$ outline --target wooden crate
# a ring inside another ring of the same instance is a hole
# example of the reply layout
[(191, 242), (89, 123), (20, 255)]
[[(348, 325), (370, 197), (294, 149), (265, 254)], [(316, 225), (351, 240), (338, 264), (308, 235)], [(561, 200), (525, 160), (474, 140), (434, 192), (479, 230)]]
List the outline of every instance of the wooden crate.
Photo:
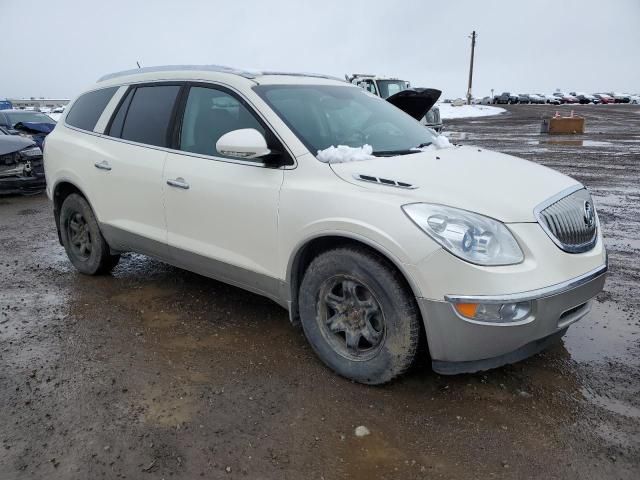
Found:
[(548, 119), (544, 119), (542, 125), (542, 133), (555, 134), (584, 134), (585, 120), (583, 117), (573, 116), (571, 117), (552, 117)]

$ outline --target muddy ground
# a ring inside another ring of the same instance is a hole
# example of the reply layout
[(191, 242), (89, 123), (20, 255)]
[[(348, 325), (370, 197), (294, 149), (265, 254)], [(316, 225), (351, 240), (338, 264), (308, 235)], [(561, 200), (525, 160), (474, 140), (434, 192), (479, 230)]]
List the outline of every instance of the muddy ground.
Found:
[[(193, 478), (317, 479), (356, 478), (640, 478), (640, 107), (611, 105), (574, 107), (587, 117), (588, 135), (553, 140), (538, 135), (540, 116), (560, 107), (510, 106), (503, 116), (446, 122), (448, 131), (459, 143), (474, 144), (526, 157), (574, 176), (592, 188), (609, 249), (611, 274), (590, 315), (571, 327), (562, 344), (524, 362), (481, 374), (446, 377), (433, 374), (426, 358), (400, 380), (384, 387), (366, 387), (341, 379), (321, 365), (305, 342), (302, 332), (289, 324), (286, 312), (266, 299), (138, 255), (126, 255), (110, 277), (82, 277), (71, 268), (56, 237), (51, 208), (45, 197), (0, 197), (0, 479)], [(372, 434), (360, 439), (353, 434), (356, 426), (365, 425)]]

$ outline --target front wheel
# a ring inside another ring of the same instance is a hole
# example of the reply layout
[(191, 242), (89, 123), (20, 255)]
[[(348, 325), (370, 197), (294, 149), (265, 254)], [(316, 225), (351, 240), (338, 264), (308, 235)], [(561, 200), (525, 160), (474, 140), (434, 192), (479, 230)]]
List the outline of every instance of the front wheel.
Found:
[(306, 271), (299, 292), (299, 300), (301, 321), (305, 335), (315, 352), (325, 364), (344, 377), (366, 384), (381, 384), (389, 381), (406, 371), (414, 361), (418, 346), (420, 330), (420, 320), (414, 298), (400, 274), (381, 256), (363, 249), (352, 247), (342, 247), (323, 253), (313, 260)]
[(60, 210), (59, 223), (62, 242), (68, 257), (76, 269), (84, 274), (95, 275), (109, 272), (118, 263), (120, 256), (111, 254), (107, 243), (100, 231), (98, 223), (92, 210), (85, 198), (77, 194), (71, 194), (63, 202)]

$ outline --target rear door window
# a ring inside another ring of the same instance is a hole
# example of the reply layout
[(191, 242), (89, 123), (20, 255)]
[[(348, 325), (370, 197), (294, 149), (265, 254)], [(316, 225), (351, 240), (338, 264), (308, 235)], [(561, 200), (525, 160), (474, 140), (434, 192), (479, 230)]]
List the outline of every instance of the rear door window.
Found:
[(94, 128), (104, 109), (111, 99), (119, 87), (112, 87), (86, 93), (82, 95), (75, 101), (67, 115), (65, 120), (67, 124), (84, 130), (93, 131)]
[(177, 85), (154, 85), (137, 87), (134, 91), (130, 92), (122, 103), (113, 119), (109, 134), (123, 139), (145, 144), (163, 147), (169, 146), (169, 128), (176, 99), (181, 87)]

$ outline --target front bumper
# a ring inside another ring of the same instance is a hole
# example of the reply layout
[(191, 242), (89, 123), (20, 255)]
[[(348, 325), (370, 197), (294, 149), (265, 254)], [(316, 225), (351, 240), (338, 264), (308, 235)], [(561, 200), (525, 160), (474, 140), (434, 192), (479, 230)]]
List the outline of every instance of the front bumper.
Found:
[(35, 173), (30, 176), (19, 176), (0, 178), (0, 194), (8, 195), (11, 194), (26, 194), (39, 192), (44, 190), (46, 186), (46, 181), (44, 173)]
[[(586, 315), (590, 309), (589, 301), (603, 289), (607, 268), (606, 264), (592, 271), (563, 283), (536, 290), (501, 296), (447, 297), (447, 301), (439, 301), (422, 298), (418, 300), (425, 326), (433, 368), (438, 373), (447, 374), (468, 373), (490, 369), (521, 360), (536, 353), (545, 348), (563, 335), (568, 326)], [(527, 300), (533, 302), (530, 316), (514, 324), (490, 324), (474, 322), (457, 314), (452, 304), (456, 302), (501, 303), (517, 302)]]

